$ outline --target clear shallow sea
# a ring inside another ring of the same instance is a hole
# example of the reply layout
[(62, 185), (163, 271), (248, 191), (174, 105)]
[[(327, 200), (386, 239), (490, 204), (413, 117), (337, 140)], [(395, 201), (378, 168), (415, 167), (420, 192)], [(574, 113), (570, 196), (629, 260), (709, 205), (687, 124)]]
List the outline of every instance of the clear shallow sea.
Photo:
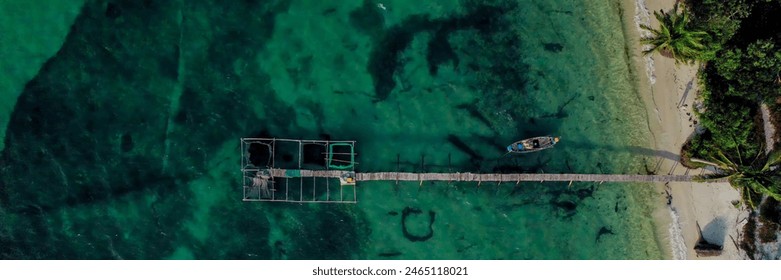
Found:
[[(402, 170), (419, 171), (421, 155), (427, 171), (445, 171), (449, 157), (455, 170), (477, 172), (551, 172), (641, 173), (646, 162), (653, 166), (644, 109), (625, 50), (622, 15), (618, 1), (555, 1), (380, 1), (338, 1), (145, 1), (113, 4), (96, 1), (83, 5), (60, 49), (45, 62), (31, 81), (17, 85), (23, 92), (2, 92), (3, 96), (20, 95), (10, 114), (0, 172), (0, 245), (2, 258), (98, 258), (153, 259), (170, 258), (227, 259), (649, 259), (664, 258), (651, 217), (655, 195), (650, 185), (566, 183), (484, 184), (428, 184), (360, 183), (357, 205), (312, 205), (241, 203), (238, 138), (260, 136), (312, 139), (328, 138), (358, 141), (359, 171), (395, 170), (398, 156)], [(504, 156), (504, 146), (516, 140), (544, 134), (561, 135), (563, 140), (552, 150), (520, 156)], [(403, 226), (413, 236), (433, 235), (425, 241), (413, 241), (404, 236)], [(403, 210), (418, 209), (402, 225)], [(33, 28), (20, 22), (18, 28)]]

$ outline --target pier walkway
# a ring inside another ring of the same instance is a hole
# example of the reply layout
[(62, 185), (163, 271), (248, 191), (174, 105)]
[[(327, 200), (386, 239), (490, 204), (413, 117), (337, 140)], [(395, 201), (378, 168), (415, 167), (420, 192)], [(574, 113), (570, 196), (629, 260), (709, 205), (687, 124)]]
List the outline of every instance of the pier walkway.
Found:
[[(636, 175), (614, 174), (556, 174), (534, 173), (501, 174), (491, 173), (422, 173), (400, 172), (373, 172), (369, 173), (354, 173), (354, 178), (358, 181), (438, 181), (461, 182), (465, 181), (478, 182), (542, 182), (547, 181), (570, 182), (691, 182), (697, 176), (691, 175)], [(334, 170), (300, 170), (270, 169), (270, 176), (275, 177), (291, 178), (296, 177), (340, 178), (351, 172)]]
[[(478, 187), (484, 183), (513, 183), (517, 186), (522, 182), (567, 182), (571, 185), (575, 182), (593, 182), (597, 183), (610, 182), (695, 182), (698, 176), (689, 174), (690, 169), (686, 169), (684, 174), (675, 174), (676, 162), (666, 175), (613, 174), (533, 173), (486, 173), (452, 172), (450, 168), (447, 173), (421, 172), (358, 172), (354, 169), (358, 163), (354, 141), (312, 140), (304, 140), (269, 138), (242, 138), (241, 145), (242, 156), (241, 169), (243, 176), (244, 201), (263, 201), (309, 203), (357, 203), (357, 182), (373, 181), (404, 182), (417, 182), (421, 187), (424, 181), (457, 182), (475, 182)], [(425, 170), (425, 164), (421, 155), (420, 170)], [(653, 170), (658, 171), (662, 163), (661, 159)], [(397, 171), (399, 171), (399, 155), (397, 154)], [(700, 176), (706, 170), (700, 170)]]

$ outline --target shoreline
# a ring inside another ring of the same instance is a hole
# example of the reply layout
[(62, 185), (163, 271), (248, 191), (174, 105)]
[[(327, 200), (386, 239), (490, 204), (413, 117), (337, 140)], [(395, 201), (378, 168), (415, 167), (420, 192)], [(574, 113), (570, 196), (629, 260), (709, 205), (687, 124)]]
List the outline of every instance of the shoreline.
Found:
[[(643, 47), (640, 43), (641, 31), (637, 24), (650, 22), (653, 27), (658, 26), (652, 11), (672, 9), (677, 0), (646, 1), (642, 0), (623, 0), (621, 4), (626, 12), (623, 21), (630, 62), (638, 74), (636, 79), (638, 94), (646, 106), (648, 125), (652, 139), (650, 144), (657, 152), (661, 161), (656, 162), (656, 173), (661, 174), (699, 174), (707, 171), (699, 169), (689, 170), (682, 166), (676, 160), (660, 157), (664, 153), (679, 156), (681, 148), (688, 138), (696, 131), (696, 118), (692, 111), (699, 92), (697, 76), (698, 65), (676, 65), (673, 59), (654, 54), (648, 57), (642, 54)], [(657, 240), (666, 257), (672, 259), (743, 259), (732, 240), (738, 238), (737, 233), (741, 228), (747, 213), (732, 205), (732, 201), (739, 200), (739, 193), (727, 183), (658, 183), (655, 188), (659, 194), (658, 203), (654, 212)], [(722, 255), (715, 257), (698, 257), (693, 248), (699, 237), (697, 223), (702, 229), (703, 237), (711, 242), (724, 245)], [(671, 199), (668, 205), (668, 195)]]

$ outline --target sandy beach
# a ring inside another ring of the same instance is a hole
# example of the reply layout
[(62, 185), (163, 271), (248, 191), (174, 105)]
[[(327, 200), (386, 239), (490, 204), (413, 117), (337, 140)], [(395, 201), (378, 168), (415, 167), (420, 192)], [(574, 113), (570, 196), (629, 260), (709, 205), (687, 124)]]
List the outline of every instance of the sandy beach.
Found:
[[(639, 40), (641, 33), (636, 24), (650, 22), (653, 27), (659, 26), (652, 11), (673, 9), (676, 0), (645, 1), (641, 0), (627, 0), (624, 4), (630, 18), (625, 20), (634, 28), (627, 27), (628, 37), (637, 47), (632, 49), (636, 52), (631, 54), (638, 69), (638, 88), (646, 106), (653, 144), (659, 155), (656, 172), (660, 174), (700, 174), (708, 171), (699, 169), (689, 170), (678, 163), (681, 147), (694, 132), (697, 126), (692, 110), (698, 97), (697, 65), (676, 65), (673, 59), (656, 54), (648, 57), (642, 55)], [(747, 212), (733, 206), (732, 202), (739, 199), (739, 193), (727, 183), (712, 184), (698, 183), (671, 183), (658, 185), (660, 206), (656, 214), (660, 243), (670, 252), (669, 257), (673, 259), (743, 259), (733, 241), (738, 239), (738, 231), (745, 222)], [(711, 243), (723, 244), (723, 253), (716, 257), (698, 257), (693, 248), (699, 238), (697, 224), (702, 228), (703, 237)], [(668, 191), (672, 198), (669, 206), (667, 195)]]

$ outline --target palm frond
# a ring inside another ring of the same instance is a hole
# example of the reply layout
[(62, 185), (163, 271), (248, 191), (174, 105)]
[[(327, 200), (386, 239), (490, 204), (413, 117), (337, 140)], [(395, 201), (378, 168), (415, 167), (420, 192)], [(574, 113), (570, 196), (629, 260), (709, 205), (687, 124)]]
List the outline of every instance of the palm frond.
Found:
[(747, 181), (751, 180), (750, 186), (755, 192), (772, 197), (776, 199), (781, 199), (781, 176), (777, 175), (764, 173), (760, 173), (759, 175), (752, 178), (747, 178)]
[(660, 10), (658, 11), (654, 11), (654, 15), (657, 20), (661, 23), (665, 23), (669, 18), (668, 14), (663, 11), (664, 10)]
[(650, 50), (644, 52), (645, 56), (654, 52), (662, 52), (669, 53), (675, 59), (676, 63), (682, 62), (689, 63), (701, 58), (708, 48), (705, 42), (709, 37), (707, 32), (695, 30), (688, 30), (689, 17), (685, 8), (676, 5), (670, 12), (658, 11), (654, 11), (654, 15), (659, 23), (659, 29), (654, 29), (647, 25), (641, 25), (642, 29), (650, 31), (653, 36), (644, 40), (644, 43), (656, 46)]
[[(750, 165), (751, 166), (755, 166), (755, 165), (759, 159), (763, 156), (763, 153), (761, 152), (757, 152), (756, 155), (752, 161)], [(764, 149), (764, 143), (760, 143), (759, 151), (763, 151)], [(769, 158), (764, 158), (767, 159)]]
[(768, 156), (767, 160), (765, 164), (761, 170), (764, 172), (764, 171), (768, 171), (771, 167), (776, 165), (781, 164), (781, 150), (773, 150)]
[(753, 198), (754, 197), (751, 192), (755, 193), (760, 194), (772, 195), (772, 193), (768, 191), (768, 188), (764, 185), (755, 180), (747, 180), (746, 179), (745, 184), (748, 188), (747, 188), (749, 193), (747, 194), (752, 198), (748, 200), (754, 203)]
[(658, 36), (660, 33), (660, 31), (655, 29), (648, 25), (642, 24), (640, 24), (641, 29), (651, 32), (653, 34)]
[(722, 151), (718, 150), (717, 149), (716, 154), (719, 158), (715, 161), (720, 162), (730, 169), (734, 170), (738, 170), (738, 165), (729, 159)]
[(733, 173), (719, 172), (717, 173), (701, 175), (700, 175), (693, 177), (693, 180), (697, 182), (709, 182), (720, 181), (724, 179), (728, 179), (728, 180), (736, 176), (739, 173)]
[(775, 177), (771, 179), (771, 181), (767, 186), (769, 191), (767, 194), (768, 196), (773, 197), (776, 201), (781, 201), (781, 178), (778, 177), (780, 176), (773, 176)]
[(752, 209), (755, 209), (756, 204), (753, 198), (755, 197), (752, 190), (750, 181), (744, 180), (743, 178), (739, 178), (735, 177), (735, 178), (730, 179), (730, 185), (734, 188), (739, 191), (743, 203)]
[(746, 187), (742, 187), (744, 188), (741, 188), (741, 198), (744, 203), (750, 207), (750, 209), (756, 209), (756, 204), (751, 193), (751, 192), (750, 188)]
[(661, 46), (654, 44), (650, 44), (653, 46), (650, 49), (646, 50), (643, 51), (643, 54), (646, 55), (654, 52), (658, 50), (657, 49)]

